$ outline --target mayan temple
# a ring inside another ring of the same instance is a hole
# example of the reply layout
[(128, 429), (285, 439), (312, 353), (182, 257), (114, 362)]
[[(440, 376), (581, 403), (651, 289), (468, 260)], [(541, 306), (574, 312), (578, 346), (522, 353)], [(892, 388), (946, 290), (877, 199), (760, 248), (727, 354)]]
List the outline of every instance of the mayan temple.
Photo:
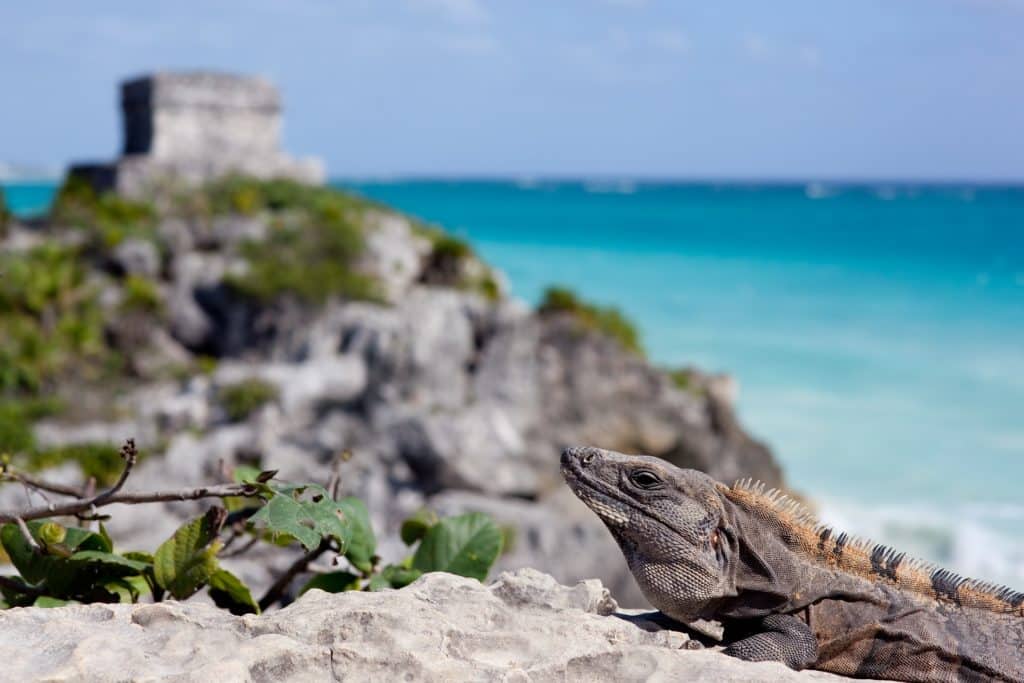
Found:
[(194, 185), (228, 174), (237, 173), (263, 178), (284, 177), (320, 184), (324, 178), (323, 164), (317, 159), (294, 159), (281, 151), (282, 108), (280, 95), (275, 86), (262, 78), (207, 72), (172, 73), (162, 72), (125, 81), (121, 86), (121, 105), (123, 121), (123, 155), (111, 163), (76, 164), (70, 172), (87, 178), (98, 188), (111, 189), (128, 196), (138, 196), (169, 182)]

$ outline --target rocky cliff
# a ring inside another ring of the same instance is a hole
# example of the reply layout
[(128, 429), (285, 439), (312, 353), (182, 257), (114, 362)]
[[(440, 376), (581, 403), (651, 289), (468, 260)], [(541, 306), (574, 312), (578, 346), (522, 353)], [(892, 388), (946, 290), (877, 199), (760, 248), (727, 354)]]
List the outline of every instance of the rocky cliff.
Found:
[[(558, 454), (564, 445), (583, 443), (654, 454), (727, 480), (747, 475), (780, 485), (779, 469), (768, 451), (740, 428), (721, 382), (691, 371), (684, 382), (651, 364), (570, 306), (535, 311), (501, 293), (501, 276), (477, 259), (468, 246), (395, 212), (339, 193), (288, 183), (234, 179), (178, 199), (146, 205), (66, 187), (49, 222), (11, 228), (3, 249), (28, 269), (69, 269), (43, 308), (72, 325), (89, 329), (71, 336), (42, 360), (15, 362), (9, 370), (39, 372), (14, 389), (47, 393), (63, 405), (55, 414), (35, 420), (30, 441), (35, 452), (65, 454), (134, 437), (148, 455), (129, 483), (139, 489), (213, 481), (238, 464), (278, 470), (285, 479), (324, 482), (340, 452), (352, 454), (341, 470), (344, 491), (363, 497), (385, 539), (381, 552), (388, 560), (405, 550), (394, 536), (401, 519), (425, 505), (446, 514), (471, 509), (490, 513), (510, 529), (511, 543), (500, 568), (535, 566), (566, 582), (600, 576), (625, 605), (643, 604), (613, 542), (598, 521), (569, 494), (558, 478)], [(122, 547), (153, 547), (196, 507), (170, 504), (113, 512), (110, 528)], [(234, 569), (259, 589), (280, 569), (259, 556), (234, 562)], [(77, 480), (96, 469), (95, 461), (39, 456), (35, 466), (59, 465), (55, 475)], [(25, 504), (22, 491), (0, 487), (0, 508)], [(0, 324), (21, 335), (9, 315)]]
[[(780, 471), (768, 450), (744, 432), (733, 413), (730, 384), (695, 371), (669, 373), (643, 359), (635, 333), (622, 315), (557, 291), (536, 311), (505, 295), (502, 276), (449, 234), (357, 197), (296, 181), (315, 179), (279, 151), (280, 98), (265, 81), (219, 74), (155, 74), (122, 85), (126, 154), (112, 166), (73, 168), (48, 217), (25, 225), (10, 221), (0, 236), (0, 446), (24, 470), (44, 470), (53, 481), (110, 483), (119, 473), (119, 442), (134, 437), (145, 455), (128, 488), (151, 489), (222, 481), (239, 467), (274, 469), (286, 480), (325, 482), (339, 466), (343, 491), (366, 501), (387, 561), (406, 552), (395, 536), (401, 519), (425, 506), (446, 514), (470, 510), (488, 512), (508, 529), (501, 568), (537, 567), (565, 582), (600, 576), (624, 605), (644, 602), (605, 529), (559, 482), (557, 456), (565, 445), (585, 443), (626, 452), (647, 452), (727, 481), (750, 476), (780, 486)], [(152, 549), (199, 506), (171, 503), (111, 511), (110, 529), (121, 548)], [(271, 558), (257, 552), (225, 562), (259, 591), (292, 560), (285, 551)], [(15, 485), (0, 487), (0, 510), (42, 502)]]

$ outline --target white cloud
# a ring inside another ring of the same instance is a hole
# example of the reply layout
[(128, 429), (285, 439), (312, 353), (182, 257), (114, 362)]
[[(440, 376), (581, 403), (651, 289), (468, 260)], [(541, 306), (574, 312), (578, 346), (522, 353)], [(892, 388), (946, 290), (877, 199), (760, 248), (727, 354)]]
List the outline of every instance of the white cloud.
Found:
[(820, 63), (820, 51), (814, 46), (805, 45), (800, 47), (798, 50), (798, 58), (805, 64), (812, 67), (817, 67)]
[(766, 61), (770, 59), (774, 56), (776, 51), (775, 47), (768, 39), (761, 35), (757, 34), (746, 34), (742, 40), (742, 46), (745, 53), (752, 59), (759, 61)]
[(499, 51), (499, 43), (493, 36), (485, 34), (446, 34), (435, 36), (431, 41), (437, 46), (449, 52), (457, 54), (479, 56), (493, 54)]
[(689, 38), (682, 30), (676, 29), (659, 29), (651, 32), (650, 37), (650, 44), (661, 51), (680, 54), (685, 53), (690, 51), (692, 44)]
[(489, 18), (489, 14), (480, 0), (409, 0), (413, 6), (436, 14), (449, 21), (461, 24), (477, 24), (486, 22)]
[(742, 37), (741, 44), (742, 50), (751, 60), (764, 63), (789, 64), (798, 64), (808, 67), (815, 68), (821, 64), (821, 54), (817, 46), (810, 44), (787, 44), (756, 33), (748, 33)]

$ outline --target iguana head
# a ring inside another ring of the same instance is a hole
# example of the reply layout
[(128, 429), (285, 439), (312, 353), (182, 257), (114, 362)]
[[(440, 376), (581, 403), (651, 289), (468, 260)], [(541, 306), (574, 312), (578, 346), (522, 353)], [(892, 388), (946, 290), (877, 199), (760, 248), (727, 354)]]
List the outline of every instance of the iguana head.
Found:
[(700, 471), (680, 469), (660, 459), (648, 456), (629, 456), (592, 447), (573, 447), (562, 451), (561, 472), (573, 492), (600, 517), (620, 545), (629, 566), (645, 595), (656, 608), (679, 620), (687, 621), (706, 614), (718, 598), (735, 594), (729, 568), (736, 545), (728, 528), (718, 483)]

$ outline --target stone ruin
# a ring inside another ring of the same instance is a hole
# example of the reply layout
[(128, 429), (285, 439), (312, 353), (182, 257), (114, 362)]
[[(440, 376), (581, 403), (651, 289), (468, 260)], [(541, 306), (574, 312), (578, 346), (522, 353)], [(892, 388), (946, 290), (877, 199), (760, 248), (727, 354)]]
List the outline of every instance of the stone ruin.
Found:
[(73, 165), (68, 173), (84, 177), (100, 190), (114, 190), (126, 196), (141, 196), (170, 182), (191, 186), (234, 173), (264, 178), (286, 178), (318, 184), (324, 181), (324, 166), (318, 159), (293, 159), (280, 150), (282, 117), (280, 93), (270, 82), (260, 78), (208, 72), (187, 73), (158, 73), (129, 80), (121, 84), (124, 147), (122, 156), (111, 163)]

